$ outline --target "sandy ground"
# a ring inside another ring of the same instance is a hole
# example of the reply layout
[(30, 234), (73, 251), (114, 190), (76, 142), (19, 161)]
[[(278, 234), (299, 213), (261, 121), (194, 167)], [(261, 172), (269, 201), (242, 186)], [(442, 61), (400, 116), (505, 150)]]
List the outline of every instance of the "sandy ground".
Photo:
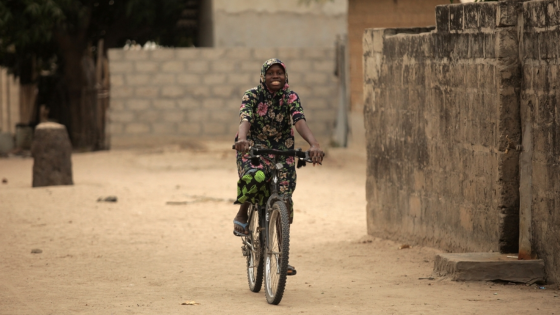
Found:
[[(248, 290), (240, 239), (232, 236), (232, 219), (236, 210), (229, 200), (234, 197), (237, 177), (234, 162), (234, 153), (226, 142), (213, 142), (202, 145), (171, 146), (140, 150), (119, 150), (73, 154), (74, 186), (31, 188), (32, 158), (0, 158), (0, 177), (9, 181), (0, 185), (0, 314), (263, 314), (356, 314), (560, 314), (560, 296), (556, 286), (545, 287), (478, 282), (460, 283), (438, 278), (427, 280), (432, 274), (434, 256), (439, 250), (423, 247), (399, 250), (399, 243), (367, 236), (365, 224), (365, 152), (354, 150), (330, 149), (324, 166), (300, 169), (297, 192), (294, 196), (296, 215), (291, 231), (290, 263), (297, 267), (298, 275), (289, 278), (284, 298), (279, 306), (267, 305), (263, 291), (256, 294)], [(117, 203), (97, 202), (98, 197), (118, 196)], [(199, 305), (180, 305), (187, 301), (195, 301)], [(32, 249), (42, 249), (42, 254), (31, 254)], [(167, 201), (188, 203), (168, 206)]]

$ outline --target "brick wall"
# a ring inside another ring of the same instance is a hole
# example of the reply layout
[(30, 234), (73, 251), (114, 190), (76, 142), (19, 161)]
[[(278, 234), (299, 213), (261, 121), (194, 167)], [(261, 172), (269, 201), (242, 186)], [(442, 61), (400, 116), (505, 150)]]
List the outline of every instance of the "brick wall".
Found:
[(517, 91), (519, 73), (515, 27), (504, 2), (440, 6), (436, 7), (437, 29), (368, 29), (364, 35), (364, 107), (368, 158), (366, 191), (367, 202), (368, 231), (373, 234), (379, 233), (405, 238), (455, 251), (495, 251), (516, 252), (518, 241), (518, 151), (509, 147), (510, 143), (518, 143), (520, 136)]
[(354, 112), (362, 113), (363, 107), (363, 78), (362, 55), (362, 37), (365, 29), (372, 28), (388, 28), (419, 27), (431, 25), (435, 25), (435, 18), (434, 9), (437, 4), (448, 4), (450, 0), (378, 0), (374, 1), (368, 0), (348, 0), (348, 33), (350, 62), (351, 110)]
[(334, 66), (334, 49), (300, 48), (188, 48), (184, 49), (161, 49), (149, 51), (129, 51), (113, 49), (109, 51), (111, 87), (111, 100), (109, 129), (112, 145), (140, 144), (149, 140), (161, 142), (190, 137), (234, 138), (237, 131), (239, 120), (238, 116), (241, 97), (246, 90), (258, 85), (262, 63), (269, 58), (277, 57), (287, 64), (290, 87), (300, 95), (309, 126), (316, 135), (324, 138), (328, 136), (333, 128), (335, 117), (337, 82), (333, 74)]
[(560, 169), (559, 157), (560, 153), (560, 90), (558, 85), (560, 72), (560, 3), (556, 1), (531, 1), (523, 4), (523, 41), (520, 46), (523, 63), (523, 80), (521, 98), (521, 117), (523, 133), (523, 151), (521, 161), (521, 173), (522, 211), (529, 211), (533, 253), (544, 260), (549, 280), (560, 281), (560, 183), (559, 179)]

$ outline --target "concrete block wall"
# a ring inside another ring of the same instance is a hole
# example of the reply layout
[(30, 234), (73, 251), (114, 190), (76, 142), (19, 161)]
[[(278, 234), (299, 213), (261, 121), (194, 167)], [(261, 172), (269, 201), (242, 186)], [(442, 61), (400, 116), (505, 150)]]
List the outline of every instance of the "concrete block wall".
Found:
[(560, 282), (560, 162), (560, 88), (559, 84), (560, 74), (560, 1), (530, 1), (523, 4), (522, 44), (520, 43), (520, 55), (523, 60), (523, 80), (521, 98), (521, 117), (523, 133), (523, 150), (521, 162), (522, 178), (521, 184), (523, 196), (521, 206), (525, 211), (529, 211), (531, 219), (532, 253), (544, 260), (549, 281)]
[(518, 153), (514, 148), (520, 140), (520, 129), (518, 117), (519, 69), (515, 22), (510, 13), (512, 4), (491, 2), (437, 6), (436, 11), (436, 29), (417, 28), (411, 29), (368, 29), (364, 34), (364, 116), (368, 157), (366, 190), (368, 233), (406, 239), (453, 251), (489, 251), (516, 252), (518, 241), (518, 216), (519, 202), (518, 179)]
[(189, 137), (231, 139), (235, 137), (239, 122), (238, 113), (244, 91), (259, 84), (261, 66), (268, 58), (279, 58), (287, 65), (290, 87), (300, 95), (310, 129), (319, 137), (326, 138), (331, 132), (335, 121), (337, 81), (334, 75), (334, 48), (186, 48), (182, 49), (167, 49), (132, 51), (109, 49), (111, 92), (111, 103), (109, 111), (109, 132), (113, 146), (140, 144), (149, 140), (163, 142)]

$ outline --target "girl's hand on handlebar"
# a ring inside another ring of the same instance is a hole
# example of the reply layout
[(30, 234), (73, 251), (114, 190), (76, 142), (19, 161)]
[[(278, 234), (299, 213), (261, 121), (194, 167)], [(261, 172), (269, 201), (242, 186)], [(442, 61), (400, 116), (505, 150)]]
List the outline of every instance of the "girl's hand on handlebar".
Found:
[(317, 145), (312, 145), (309, 150), (309, 156), (310, 158), (313, 162), (313, 167), (316, 164), (322, 165), (323, 158), (325, 154), (324, 153), (320, 147), (319, 144), (315, 144)]
[(235, 144), (235, 149), (240, 152), (244, 154), (245, 153), (248, 151), (249, 151), (250, 145), (249, 141), (245, 140), (238, 140)]

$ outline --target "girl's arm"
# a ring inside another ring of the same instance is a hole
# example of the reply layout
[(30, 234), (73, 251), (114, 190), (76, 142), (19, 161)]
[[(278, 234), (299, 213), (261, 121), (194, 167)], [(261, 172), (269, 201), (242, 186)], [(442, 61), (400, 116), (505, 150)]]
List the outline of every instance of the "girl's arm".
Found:
[(317, 164), (315, 163), (321, 164), (323, 159), (324, 153), (321, 148), (319, 144), (313, 135), (307, 124), (305, 119), (299, 119), (295, 124), (296, 129), (301, 136), (307, 141), (310, 146), (309, 153), (310, 151), (310, 157), (313, 161), (313, 165)]

